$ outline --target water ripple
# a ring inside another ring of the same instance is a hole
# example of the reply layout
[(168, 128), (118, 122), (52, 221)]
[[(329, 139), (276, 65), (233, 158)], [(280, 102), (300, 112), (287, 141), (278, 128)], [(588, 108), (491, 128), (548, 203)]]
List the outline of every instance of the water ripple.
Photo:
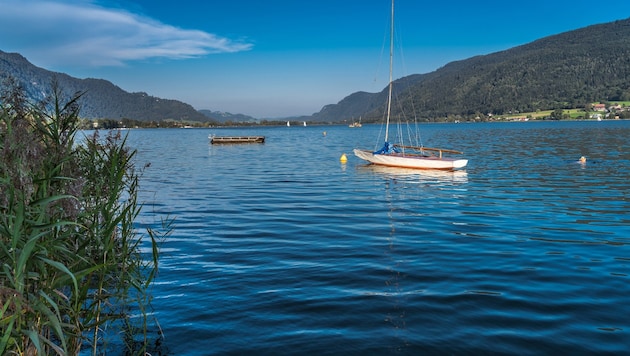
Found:
[[(172, 354), (434, 354), (477, 354), (626, 353), (630, 346), (627, 296), (630, 292), (630, 221), (626, 215), (630, 208), (630, 123), (612, 122), (448, 125), (425, 125), (423, 136), (437, 146), (460, 146), (470, 157), (469, 167), (461, 172), (425, 172), (367, 166), (350, 156), (348, 164), (340, 164), (338, 156), (371, 141), (378, 128), (366, 125), (360, 130), (341, 127), (250, 128), (215, 130), (220, 134), (265, 134), (266, 144), (215, 147), (207, 143), (208, 130), (131, 130), (129, 142), (139, 149), (138, 161), (152, 163), (141, 180), (145, 204), (141, 225), (158, 226), (160, 217), (167, 215), (176, 217), (176, 230), (162, 245), (161, 269), (154, 290), (154, 307)], [(586, 165), (576, 162), (582, 154), (588, 158)]]

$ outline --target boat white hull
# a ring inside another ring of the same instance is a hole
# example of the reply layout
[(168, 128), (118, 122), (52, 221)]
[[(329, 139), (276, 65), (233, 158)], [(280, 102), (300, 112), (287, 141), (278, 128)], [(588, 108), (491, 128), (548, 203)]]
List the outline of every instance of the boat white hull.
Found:
[(420, 169), (443, 169), (450, 170), (463, 168), (467, 165), (468, 161), (467, 159), (442, 158), (430, 156), (430, 157), (417, 156), (413, 155), (391, 154), (375, 154), (368, 150), (353, 149), (355, 156), (374, 164), (393, 167), (398, 167)]

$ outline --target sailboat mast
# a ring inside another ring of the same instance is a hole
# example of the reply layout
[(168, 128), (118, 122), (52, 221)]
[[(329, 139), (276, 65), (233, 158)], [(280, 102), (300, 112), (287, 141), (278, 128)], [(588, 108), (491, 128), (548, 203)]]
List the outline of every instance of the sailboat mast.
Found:
[(393, 63), (394, 41), (394, 0), (391, 0), (391, 25), (390, 32), (390, 46), (389, 77), (389, 84), (388, 95), (387, 112), (386, 125), (385, 138), (385, 142), (388, 142), (388, 136), (389, 126), (391, 111), (392, 97), (393, 75)]

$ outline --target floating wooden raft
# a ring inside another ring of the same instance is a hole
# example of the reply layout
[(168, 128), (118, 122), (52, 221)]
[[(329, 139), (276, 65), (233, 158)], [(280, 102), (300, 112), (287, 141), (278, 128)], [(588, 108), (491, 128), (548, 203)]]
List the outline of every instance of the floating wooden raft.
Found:
[(212, 144), (226, 144), (247, 143), (264, 143), (265, 139), (265, 136), (209, 136), (210, 140)]

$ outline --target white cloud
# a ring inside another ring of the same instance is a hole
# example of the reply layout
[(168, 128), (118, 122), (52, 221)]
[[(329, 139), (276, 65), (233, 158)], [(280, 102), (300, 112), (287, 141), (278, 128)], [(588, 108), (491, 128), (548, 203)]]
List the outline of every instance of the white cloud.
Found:
[(177, 59), (197, 57), (213, 53), (220, 53), (246, 51), (252, 48), (252, 44), (243, 41), (233, 40), (202, 31), (177, 28), (125, 10), (105, 8), (86, 1), (50, 0), (0, 0), (0, 50), (19, 52), (41, 64), (52, 65), (105, 66), (117, 66), (129, 61), (164, 58), (169, 59)]

